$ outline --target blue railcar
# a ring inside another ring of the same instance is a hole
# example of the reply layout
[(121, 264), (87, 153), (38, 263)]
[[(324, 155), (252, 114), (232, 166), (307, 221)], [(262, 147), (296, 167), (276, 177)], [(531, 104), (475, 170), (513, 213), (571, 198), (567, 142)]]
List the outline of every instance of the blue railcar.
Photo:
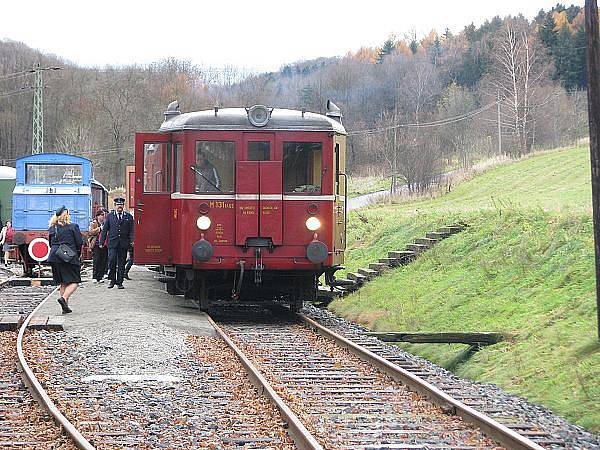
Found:
[(99, 183), (93, 179), (92, 162), (88, 159), (74, 155), (54, 153), (44, 153), (19, 158), (16, 162), (16, 182), (12, 199), (12, 216), (15, 233), (13, 240), (18, 246), (23, 259), (28, 260), (27, 245), (35, 238), (46, 237), (49, 219), (58, 207), (64, 205), (70, 210), (72, 221), (78, 224), (82, 232), (86, 232), (96, 210), (101, 207), (106, 207), (108, 198), (107, 190)]

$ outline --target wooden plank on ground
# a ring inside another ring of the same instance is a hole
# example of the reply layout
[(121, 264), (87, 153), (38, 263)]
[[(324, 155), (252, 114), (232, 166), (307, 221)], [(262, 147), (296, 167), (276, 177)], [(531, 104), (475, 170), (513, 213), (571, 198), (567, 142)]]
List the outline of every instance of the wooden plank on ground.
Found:
[(35, 329), (45, 329), (48, 320), (48, 316), (35, 316), (37, 317), (32, 317), (28, 325), (28, 328)]
[(64, 325), (65, 321), (64, 317), (60, 316), (49, 316), (46, 325), (46, 329), (49, 330), (55, 330), (60, 331), (64, 330)]
[(21, 315), (9, 314), (4, 314), (0, 320), (0, 331), (12, 331), (17, 330), (23, 319)]
[(440, 332), (433, 333), (427, 332), (370, 332), (368, 334), (386, 342), (399, 342), (422, 343), (457, 343), (475, 345), (489, 345), (498, 343), (506, 339), (506, 335), (498, 332)]

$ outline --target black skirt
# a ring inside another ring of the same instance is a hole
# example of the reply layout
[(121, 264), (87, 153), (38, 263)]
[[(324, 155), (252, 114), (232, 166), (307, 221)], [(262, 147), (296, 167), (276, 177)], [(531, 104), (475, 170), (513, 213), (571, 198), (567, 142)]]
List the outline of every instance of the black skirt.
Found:
[(53, 278), (55, 284), (62, 284), (81, 283), (80, 266), (73, 264), (60, 262), (60, 263), (54, 262), (56, 263), (51, 263)]

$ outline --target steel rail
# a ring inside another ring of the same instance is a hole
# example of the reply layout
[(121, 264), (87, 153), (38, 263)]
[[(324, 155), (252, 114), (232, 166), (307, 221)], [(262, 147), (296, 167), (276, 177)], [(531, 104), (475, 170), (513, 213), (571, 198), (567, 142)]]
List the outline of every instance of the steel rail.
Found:
[(208, 317), (209, 321), (219, 335), (235, 353), (249, 375), (254, 386), (258, 388), (261, 393), (269, 398), (274, 405), (279, 409), (280, 413), (289, 426), (288, 431), (293, 441), (300, 449), (323, 450), (323, 448), (295, 414), (285, 403), (283, 399), (278, 395), (270, 384), (239, 348), (215, 322), (209, 315)]
[(38, 401), (52, 416), (57, 424), (61, 426), (62, 428), (73, 441), (77, 448), (85, 450), (94, 450), (95, 448), (77, 429), (60, 411), (47, 394), (28, 365), (22, 348), (23, 338), (24, 334), (31, 319), (36, 313), (57, 291), (57, 287), (27, 316), (20, 328), (17, 339), (17, 353), (20, 366), (27, 385), (34, 396)]
[(508, 449), (521, 450), (544, 450), (544, 447), (517, 433), (486, 415), (479, 412), (452, 397), (438, 388), (419, 377), (396, 365), (329, 329), (303, 314), (296, 313), (300, 320), (323, 336), (334, 341), (339, 345), (347, 349), (365, 361), (377, 367), (385, 373), (413, 390), (444, 410), (460, 417), (479, 428), (488, 436)]

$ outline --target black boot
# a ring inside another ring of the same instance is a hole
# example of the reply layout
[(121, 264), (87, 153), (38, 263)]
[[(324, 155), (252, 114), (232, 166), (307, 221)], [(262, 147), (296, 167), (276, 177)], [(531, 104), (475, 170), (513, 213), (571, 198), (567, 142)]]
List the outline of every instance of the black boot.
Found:
[(108, 289), (110, 289), (114, 287), (115, 286), (115, 282), (112, 280), (111, 280), (108, 286)]
[(57, 300), (60, 305), (62, 309), (62, 313), (65, 314), (71, 313), (72, 311), (69, 307), (66, 301), (63, 297), (61, 297)]

